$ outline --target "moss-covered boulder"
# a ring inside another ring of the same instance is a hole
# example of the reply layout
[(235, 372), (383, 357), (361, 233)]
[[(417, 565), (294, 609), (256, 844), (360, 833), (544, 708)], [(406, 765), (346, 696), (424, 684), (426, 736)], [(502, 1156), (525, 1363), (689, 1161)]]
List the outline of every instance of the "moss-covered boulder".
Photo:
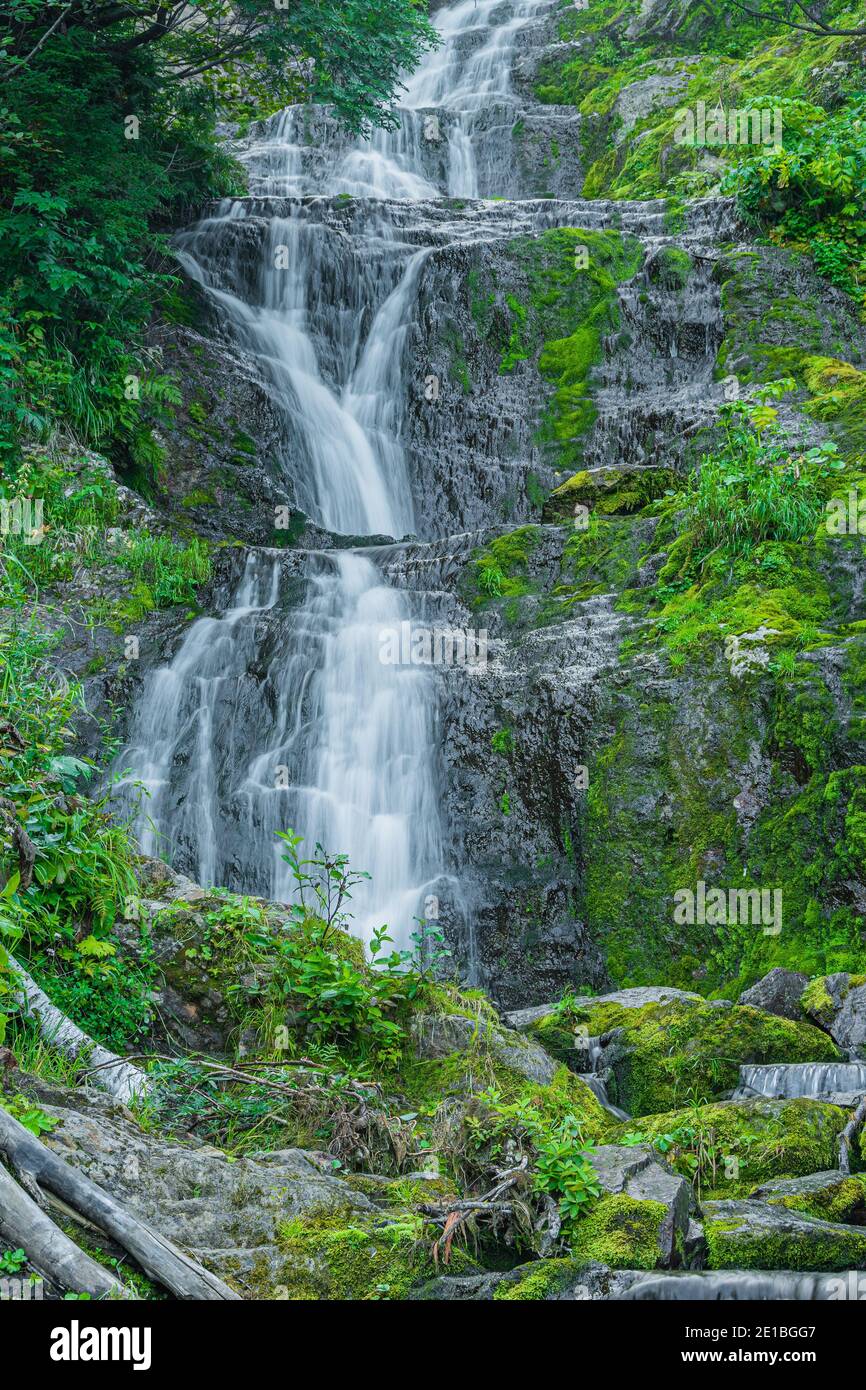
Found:
[(644, 1145), (630, 1146), (602, 1145), (589, 1155), (600, 1186), (607, 1196), (626, 1195), (635, 1200), (651, 1203), (654, 1208), (660, 1204), (666, 1208), (666, 1215), (657, 1231), (660, 1260), (665, 1266), (679, 1264), (688, 1231), (691, 1193), (687, 1180), (672, 1171), (656, 1151)]
[(604, 1197), (576, 1227), (571, 1242), (572, 1253), (578, 1260), (597, 1261), (614, 1269), (635, 1269), (648, 1270), (664, 1267), (668, 1261), (666, 1229), (669, 1214), (667, 1206), (663, 1202), (645, 1201), (622, 1193)]
[(602, 1062), (612, 1070), (611, 1099), (637, 1117), (671, 1109), (693, 1097), (704, 1100), (722, 1096), (736, 1087), (741, 1066), (748, 1063), (772, 1063), (839, 1060), (840, 1053), (831, 1039), (818, 1028), (747, 1007), (680, 998), (648, 1004), (637, 1010), (623, 1006), (613, 998), (585, 1004), (580, 1012), (592, 1035), (606, 1038)]
[(782, 1206), (789, 1210), (828, 1221), (866, 1225), (866, 1175), (847, 1175), (835, 1169), (802, 1177), (776, 1180), (760, 1185), (749, 1194), (751, 1198)]
[[(270, 1272), (271, 1292), (263, 1291), (261, 1296), (300, 1300), (373, 1301), (405, 1298), (413, 1288), (428, 1281), (437, 1274), (432, 1249), (434, 1231), (425, 1239), (423, 1218), (408, 1210), (401, 1218), (395, 1213), (364, 1218), (351, 1211), (322, 1210), (285, 1222), (277, 1234), (281, 1261), (274, 1277)], [(455, 1274), (476, 1272), (477, 1267), (456, 1243), (450, 1250), (450, 1265)]]
[(827, 1030), (838, 1044), (854, 1058), (866, 1059), (866, 975), (854, 975), (847, 972), (838, 972), (814, 980), (808, 984), (801, 997), (801, 1005), (805, 1013), (820, 1027)]
[(676, 1169), (692, 1175), (702, 1195), (714, 1192), (732, 1197), (746, 1196), (757, 1184), (777, 1178), (803, 1176), (831, 1169), (837, 1161), (839, 1137), (848, 1120), (848, 1112), (834, 1105), (808, 1099), (735, 1101), (693, 1107), (644, 1118), (638, 1126), (629, 1122), (618, 1126), (612, 1142), (639, 1134), (642, 1141), (659, 1143)]
[(704, 1206), (705, 1233), (708, 1249), (708, 1264), (711, 1269), (808, 1270), (830, 1271), (863, 1268), (866, 1263), (866, 1230), (805, 1216), (781, 1206), (757, 1201), (723, 1201), (708, 1202)]

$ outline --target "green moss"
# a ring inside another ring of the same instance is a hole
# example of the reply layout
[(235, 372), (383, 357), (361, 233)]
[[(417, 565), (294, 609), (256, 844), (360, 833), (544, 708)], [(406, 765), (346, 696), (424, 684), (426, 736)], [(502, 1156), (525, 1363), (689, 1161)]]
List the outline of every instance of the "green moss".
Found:
[(493, 599), (512, 599), (521, 597), (531, 592), (532, 583), (528, 575), (529, 557), (541, 538), (540, 527), (525, 526), (497, 538), (480, 550), (475, 551), (465, 573), (464, 590), (475, 608)]
[(844, 1176), (840, 1173), (837, 1181), (828, 1182), (827, 1186), (815, 1192), (773, 1195), (769, 1192), (761, 1198), (771, 1205), (780, 1205), (790, 1210), (830, 1222), (849, 1222), (855, 1219), (860, 1225), (866, 1209), (866, 1177), (860, 1175)]
[(726, 1202), (716, 1206), (710, 1204), (704, 1207), (704, 1227), (708, 1248), (708, 1265), (710, 1269), (813, 1270), (840, 1270), (863, 1267), (866, 1262), (866, 1230), (814, 1221), (803, 1231), (771, 1232), (750, 1226), (748, 1219), (730, 1215)]
[(668, 290), (684, 290), (693, 272), (693, 262), (691, 256), (685, 251), (676, 247), (668, 246), (662, 248), (651, 263), (650, 278), (653, 282)]
[[(638, 241), (615, 230), (599, 231), (559, 227), (509, 242), (504, 254), (508, 263), (505, 273), (497, 279), (475, 267), (467, 277), (469, 307), (480, 333), (500, 355), (500, 371), (513, 372), (521, 363), (531, 363), (548, 386), (545, 403), (539, 413), (538, 441), (554, 467), (575, 467), (580, 457), (580, 441), (596, 418), (592, 398), (592, 372), (602, 357), (602, 337), (618, 328), (619, 319), (616, 285), (636, 274), (644, 254)], [(499, 279), (510, 287), (502, 292)]]
[(605, 516), (637, 513), (674, 486), (675, 476), (671, 470), (660, 468), (629, 469), (624, 467), (599, 470), (592, 473), (583, 470), (575, 474), (555, 489), (548, 500), (544, 513), (544, 521), (572, 520), (578, 505)]
[(575, 1226), (571, 1244), (573, 1257), (582, 1261), (597, 1261), (614, 1269), (654, 1269), (662, 1263), (660, 1232), (667, 1215), (667, 1207), (661, 1203), (637, 1200), (623, 1193), (603, 1197), (588, 1215)]
[[(284, 1223), (278, 1232), (278, 1244), (285, 1261), (274, 1282), (290, 1300), (389, 1300), (405, 1298), (411, 1289), (437, 1273), (431, 1250), (432, 1232), (425, 1237), (422, 1219), (410, 1212), (401, 1219), (383, 1219), (346, 1210), (320, 1210)], [(449, 1269), (456, 1274), (474, 1267), (457, 1244), (452, 1247)]]
[(836, 1006), (826, 987), (825, 977), (819, 977), (807, 986), (801, 998), (801, 1005), (804, 1010), (826, 1027), (831, 1024), (836, 1011)]
[(575, 1116), (586, 1140), (599, 1141), (611, 1128), (611, 1118), (588, 1085), (564, 1064), (558, 1067), (548, 1085), (533, 1083), (506, 1065), (487, 1047), (480, 1033), (474, 1043), (466, 1049), (434, 1060), (407, 1059), (402, 1066), (399, 1081), (400, 1088), (411, 1104), (432, 1113), (445, 1101), (456, 1098), (467, 1100), (488, 1089), (495, 1089), (506, 1103), (527, 1102), (544, 1122), (554, 1126), (567, 1115)]
[(546, 1259), (514, 1269), (498, 1284), (493, 1296), (494, 1301), (542, 1301), (572, 1285), (578, 1277), (581, 1266), (579, 1261), (564, 1259)]
[(835, 1060), (841, 1055), (828, 1035), (806, 1023), (799, 1023), (747, 1007), (722, 1007), (676, 1000), (665, 1003), (654, 1003), (637, 1010), (610, 1003), (587, 1007), (584, 1015), (593, 1036), (621, 1028), (626, 1055), (615, 1065), (616, 1101), (634, 1116), (669, 1110), (694, 1095), (706, 1100), (736, 1086), (741, 1065), (748, 1063), (771, 1063)]
[(698, 1179), (703, 1191), (726, 1197), (746, 1197), (760, 1183), (777, 1178), (805, 1176), (837, 1166), (839, 1135), (849, 1119), (846, 1111), (827, 1103), (803, 1099), (789, 1100), (756, 1100), (695, 1106), (620, 1124), (609, 1142), (617, 1142), (629, 1134), (639, 1133), (646, 1142), (660, 1142), (668, 1159), (683, 1174)]

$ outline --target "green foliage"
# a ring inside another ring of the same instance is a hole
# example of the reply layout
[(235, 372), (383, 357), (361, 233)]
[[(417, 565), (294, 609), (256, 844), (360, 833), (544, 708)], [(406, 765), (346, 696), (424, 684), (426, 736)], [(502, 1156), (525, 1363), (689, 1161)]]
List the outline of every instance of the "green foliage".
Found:
[(422, 922), (414, 935), (415, 951), (385, 951), (391, 940), (384, 925), (374, 933), (369, 948), (372, 965), (350, 959), (339, 941), (349, 930), (351, 889), (370, 876), (350, 869), (346, 855), (331, 855), (318, 845), (312, 858), (300, 858), (301, 837), (289, 831), (278, 833), (288, 849), (282, 857), (289, 865), (296, 885), (296, 900), (292, 910), (297, 930), (283, 936), (275, 943), (265, 937), (253, 938), (255, 944), (275, 949), (267, 992), (270, 1008), (294, 1011), (301, 1029), (318, 1042), (334, 1042), (356, 1054), (372, 1056), (382, 1064), (397, 1065), (407, 1037), (406, 1026), (410, 1005), (426, 996), (432, 984), (432, 974), (444, 955), (441, 939)]
[(0, 1274), (7, 1275), (17, 1275), (27, 1262), (27, 1256), (22, 1247), (15, 1250), (0, 1251)]
[[(696, 529), (695, 543), (698, 553), (723, 545), (730, 555), (751, 553), (763, 541), (798, 541), (813, 534), (824, 512), (829, 477), (846, 466), (837, 456), (837, 446), (829, 441), (799, 453), (792, 452), (790, 437), (777, 426), (777, 412), (765, 404), (749, 405), (740, 401), (721, 407), (726, 444), (720, 453), (704, 455), (694, 480), (690, 506)], [(776, 383), (782, 390), (794, 383)]]
[(17, 1093), (11, 1095), (0, 1093), (0, 1106), (15, 1118), (21, 1125), (38, 1138), (45, 1133), (50, 1133), (60, 1122), (51, 1117), (28, 1097)]
[(0, 497), (29, 508), (33, 519), (37, 500), (42, 503), (43, 534), (9, 531), (0, 554), (0, 599), (11, 606), (24, 606), (45, 587), (71, 579), (81, 566), (99, 567), (103, 572), (111, 566), (132, 579), (131, 598), (116, 601), (113, 613), (114, 620), (137, 619), (151, 609), (196, 603), (198, 587), (210, 578), (211, 566), (207, 545), (194, 536), (187, 544), (143, 530), (132, 532), (119, 529), (119, 506), (117, 490), (101, 461), (84, 456), (80, 463), (64, 459), (58, 462), (29, 450), (23, 458), (7, 466), (7, 479), (0, 483)]
[[(81, 687), (52, 676), (48, 662), (56, 640), (32, 625), (0, 630), (0, 698), (5, 720), (0, 748), (0, 794), (9, 800), (36, 851), (32, 884), (22, 890), (11, 843), (4, 834), (0, 849), (0, 868), (7, 874), (0, 904), (0, 951), (4, 938), (48, 991), (53, 1001), (102, 1043), (117, 1048), (139, 1035), (150, 1019), (149, 993), (155, 972), (144, 940), (138, 961), (117, 960), (111, 935), (138, 890), (132, 867), (133, 851), (126, 828), (109, 818), (104, 798), (93, 799), (79, 791), (79, 784), (93, 774), (93, 763), (67, 754), (77, 714), (83, 707)], [(11, 994), (8, 965), (0, 954), (0, 1003)]]
[(866, 97), (858, 97), (830, 112), (803, 99), (772, 95), (753, 98), (750, 108), (780, 108), (785, 139), (779, 146), (748, 148), (722, 181), (722, 192), (735, 192), (745, 213), (775, 238), (811, 251), (819, 271), (866, 306)]
[(505, 1143), (515, 1144), (530, 1152), (534, 1191), (548, 1193), (556, 1199), (566, 1230), (571, 1231), (575, 1222), (586, 1215), (600, 1195), (601, 1189), (591, 1161), (593, 1143), (585, 1137), (583, 1123), (571, 1110), (555, 1116), (546, 1115), (526, 1094), (509, 1101), (496, 1087), (491, 1087), (478, 1096), (482, 1109), (480, 1115), (467, 1115), (471, 1147), (495, 1158)]

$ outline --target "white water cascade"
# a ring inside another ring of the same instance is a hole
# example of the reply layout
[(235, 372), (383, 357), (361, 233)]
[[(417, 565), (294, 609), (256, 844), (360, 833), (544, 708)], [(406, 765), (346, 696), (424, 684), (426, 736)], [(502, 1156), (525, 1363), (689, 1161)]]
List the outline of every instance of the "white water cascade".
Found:
[(321, 115), (308, 107), (291, 107), (264, 124), (262, 137), (252, 144), (247, 156), (254, 192), (271, 196), (348, 195), (357, 198), (408, 200), (434, 199), (443, 196), (479, 198), (486, 183), (496, 195), (496, 176), (511, 156), (507, 141), (484, 139), (491, 129), (507, 134), (517, 116), (511, 75), (520, 34), (531, 22), (552, 9), (556, 0), (462, 0), (439, 11), (433, 18), (441, 37), (440, 47), (425, 56), (399, 96), (396, 130), (375, 130), (370, 137), (346, 142), (334, 125), (323, 128)]
[[(291, 827), (304, 837), (306, 855), (319, 843), (371, 877), (354, 892), (355, 929), (366, 939), (385, 922), (400, 946), (407, 946), (415, 917), (437, 915), (429, 900), (458, 901), (458, 889), (445, 873), (438, 805), (437, 691), (430, 668), (382, 663), (382, 636), (413, 617), (405, 593), (387, 587), (370, 557), (344, 550), (311, 554), (253, 551), (226, 613), (194, 623), (171, 663), (149, 674), (118, 767), (122, 771), (117, 793), (129, 803), (145, 788), (136, 826), (145, 853), (160, 853), (203, 883), (289, 899), (294, 889), (275, 832)], [(354, 230), (335, 248), (334, 233), (298, 195), (360, 193), (375, 198), (437, 198), (445, 192), (477, 193), (478, 177), (471, 146), (472, 116), (509, 97), (511, 60), (518, 31), (551, 0), (463, 0), (437, 15), (444, 41), (409, 81), (399, 128), (345, 148), (314, 190), (304, 185), (302, 138), (311, 108), (286, 112), (268, 123), (246, 152), (254, 197), (226, 202), (177, 241), (180, 262), (209, 298), (223, 331), (254, 363), (284, 421), (284, 449), (274, 465), (295, 483), (298, 504), (319, 527), (346, 536), (404, 537), (415, 529), (414, 505), (401, 437), (405, 343), (428, 250), (402, 241), (383, 204), (359, 204)], [(448, 134), (446, 188), (436, 188), (425, 176), (424, 130), (432, 107)]]

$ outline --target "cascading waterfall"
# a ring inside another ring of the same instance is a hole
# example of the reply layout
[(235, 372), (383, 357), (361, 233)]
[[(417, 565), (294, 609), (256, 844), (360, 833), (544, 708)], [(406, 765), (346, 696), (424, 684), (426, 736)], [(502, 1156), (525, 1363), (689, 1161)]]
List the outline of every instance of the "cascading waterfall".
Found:
[[(150, 674), (118, 765), (122, 773), (116, 793), (128, 803), (146, 791), (136, 825), (144, 852), (160, 852), (201, 881), (288, 899), (294, 890), (275, 832), (290, 826), (304, 836), (308, 854), (317, 842), (372, 876), (354, 894), (355, 929), (366, 939), (384, 922), (406, 947), (414, 917), (437, 915), (427, 900), (460, 896), (442, 870), (443, 856), (437, 797), (436, 690), (429, 667), (386, 664), (381, 658), (382, 636), (412, 618), (406, 593), (387, 587), (369, 557), (348, 551), (306, 556), (303, 562), (265, 551), (250, 555), (229, 610), (194, 624), (171, 664)], [(269, 123), (247, 152), (254, 197), (230, 201), (178, 239), (179, 260), (209, 298), (225, 334), (254, 360), (284, 423), (283, 456), (274, 462), (296, 486), (298, 503), (316, 524), (339, 535), (404, 537), (415, 529), (413, 502), (401, 439), (404, 347), (427, 251), (401, 242), (383, 208), (360, 209), (356, 232), (341, 241), (301, 202), (304, 112), (287, 112)], [(445, 41), (409, 82), (399, 129), (357, 144), (316, 191), (405, 198), (441, 195), (424, 175), (424, 108), (438, 108), (449, 131), (447, 189), (473, 195), (478, 185), (466, 120), (509, 93), (512, 50), (519, 29), (551, 0), (524, 0), (513, 8), (490, 0), (466, 0), (438, 16)]]
[[(508, 135), (516, 117), (511, 73), (520, 32), (533, 20), (555, 7), (556, 0), (464, 0), (440, 10), (434, 18), (442, 44), (426, 57), (404, 85), (395, 131), (375, 130), (371, 136), (346, 143), (335, 125), (313, 108), (290, 108), (269, 120), (248, 151), (253, 192), (275, 196), (342, 195), (373, 199), (424, 200), (442, 196), (473, 198), (500, 195), (498, 183), (510, 158)], [(487, 140), (490, 128), (501, 137)]]
[(755, 1094), (786, 1099), (807, 1098), (815, 1099), (833, 1095), (866, 1093), (866, 1062), (848, 1062), (844, 1063), (802, 1063), (747, 1065), (740, 1068), (740, 1084), (734, 1098), (746, 1098)]

